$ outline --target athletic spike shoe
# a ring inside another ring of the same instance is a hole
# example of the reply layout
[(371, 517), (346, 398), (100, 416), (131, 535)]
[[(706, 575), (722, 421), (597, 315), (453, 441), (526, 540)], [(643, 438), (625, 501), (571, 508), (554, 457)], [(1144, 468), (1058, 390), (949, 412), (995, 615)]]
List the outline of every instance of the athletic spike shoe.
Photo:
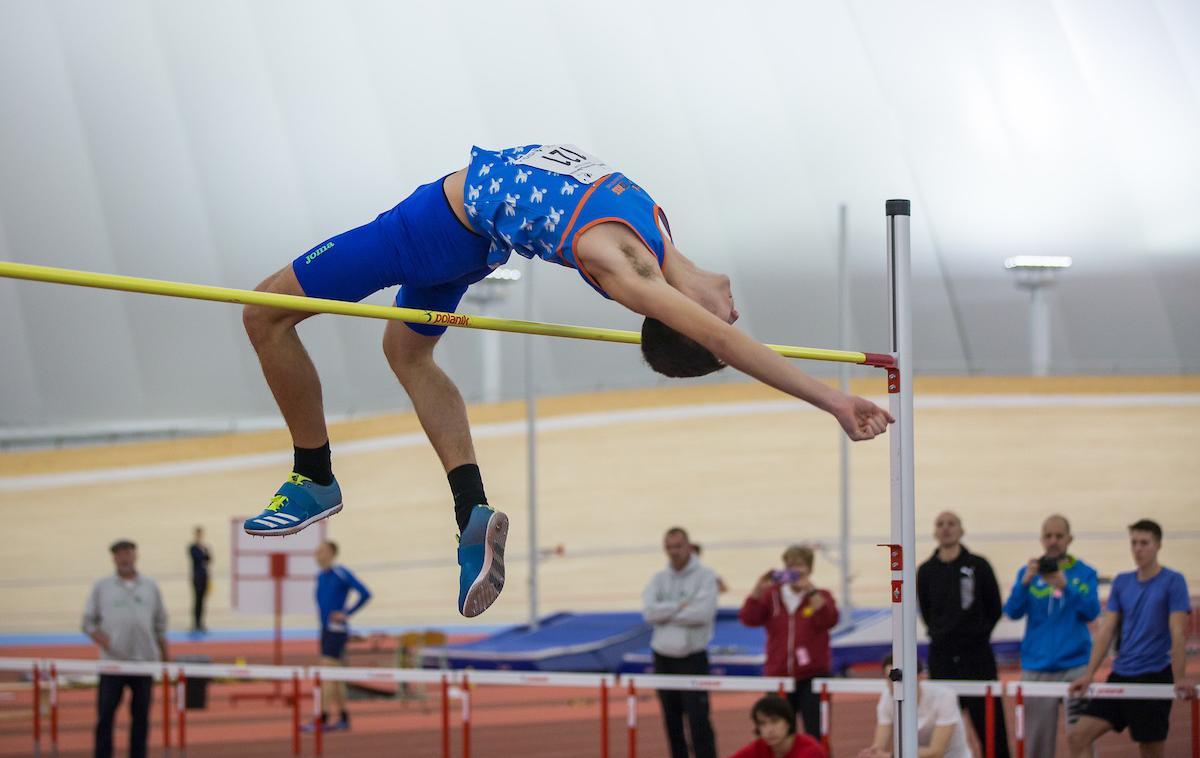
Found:
[(496, 601), (504, 586), (504, 549), (509, 523), (507, 515), (486, 505), (477, 505), (472, 509), (467, 527), (459, 537), (458, 558), (460, 569), (460, 587), (458, 606), (460, 613), (466, 617), (475, 617), (482, 613)]
[(293, 472), (272, 498), (270, 503), (262, 513), (245, 521), (244, 529), (247, 534), (259, 536), (284, 536), (298, 532), (313, 523), (339, 512), (342, 508), (342, 495), (336, 479), (328, 486), (319, 485), (309, 478)]

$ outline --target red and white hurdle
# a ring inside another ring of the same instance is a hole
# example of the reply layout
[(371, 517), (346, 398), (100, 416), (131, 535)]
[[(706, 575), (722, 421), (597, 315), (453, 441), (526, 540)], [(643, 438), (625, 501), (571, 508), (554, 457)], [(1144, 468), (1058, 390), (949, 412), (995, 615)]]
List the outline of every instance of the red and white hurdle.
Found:
[[(665, 675), (653, 674), (551, 673), (504, 671), (452, 671), (417, 669), (277, 666), (245, 666), (191, 663), (132, 663), (90, 660), (48, 660), (21, 658), (0, 658), (0, 671), (28, 672), (31, 682), (33, 755), (41, 755), (43, 737), (42, 706), (45, 692), (49, 719), (49, 744), (56, 754), (58, 749), (59, 680), (61, 676), (114, 674), (148, 676), (163, 685), (163, 745), (169, 753), (173, 746), (171, 720), (175, 719), (174, 735), (181, 755), (187, 754), (186, 682), (191, 679), (292, 682), (291, 730), (293, 755), (302, 755), (301, 720), (302, 680), (311, 684), (314, 721), (313, 753), (323, 755), (324, 743), (320, 722), (320, 682), (363, 682), (434, 685), (440, 689), (441, 701), (442, 758), (451, 758), (450, 700), (461, 700), (460, 726), (463, 758), (471, 758), (472, 689), (487, 686), (551, 687), (593, 689), (597, 694), (600, 724), (599, 747), (601, 758), (609, 758), (609, 693), (618, 689), (626, 695), (627, 756), (636, 758), (638, 739), (638, 691), (777, 692), (782, 696), (795, 688), (790, 678)], [(1041, 682), (951, 681), (937, 681), (959, 695), (984, 697), (991, 715), (996, 697), (1015, 697), (1015, 729), (1017, 756), (1024, 756), (1024, 702), (1031, 697), (1066, 698), (1068, 683)], [(881, 679), (818, 678), (812, 684), (820, 692), (822, 733), (827, 747), (833, 723), (833, 696), (837, 694), (883, 694), (886, 685)], [(1099, 683), (1090, 686), (1088, 698), (1115, 698), (1175, 699), (1172, 685), (1109, 684)], [(1191, 756), (1200, 758), (1200, 686), (1191, 701)], [(985, 735), (986, 755), (991, 758), (994, 726), (989, 718)]]

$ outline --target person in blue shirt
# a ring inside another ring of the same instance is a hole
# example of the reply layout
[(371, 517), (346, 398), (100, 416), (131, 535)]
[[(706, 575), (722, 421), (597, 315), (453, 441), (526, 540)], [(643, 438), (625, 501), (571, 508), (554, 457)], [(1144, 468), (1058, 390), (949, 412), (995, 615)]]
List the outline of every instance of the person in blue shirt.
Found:
[[(1057, 513), (1046, 518), (1041, 527), (1042, 556), (1033, 558), (1018, 570), (1012, 590), (1003, 608), (1004, 614), (1014, 620), (1026, 618), (1026, 628), (1021, 647), (1022, 680), (1030, 681), (1071, 682), (1084, 673), (1091, 653), (1091, 639), (1088, 626), (1100, 613), (1096, 570), (1067, 551), (1073, 540), (1068, 519)], [(1033, 756), (1053, 756), (1058, 732), (1058, 697), (1035, 697), (1025, 700), (1025, 741), (1027, 754)], [(1067, 721), (1071, 725), (1077, 721), (1084, 705), (1081, 698), (1071, 698), (1067, 704)]]
[[(320, 623), (320, 644), (321, 666), (345, 666), (345, 651), (349, 636), (349, 618), (363, 607), (371, 598), (371, 592), (356, 576), (343, 566), (334, 562), (338, 552), (337, 544), (326, 539), (317, 549), (315, 557), (321, 571), (317, 577), (315, 594)], [(349, 729), (345, 682), (324, 682), (322, 686), (322, 712), (320, 717), (325, 731)], [(330, 724), (329, 715), (336, 706), (340, 715), (339, 722)], [(357, 600), (352, 606), (346, 607), (351, 589), (357, 594)]]
[[(640, 184), (578, 147), (562, 144), (527, 144), (496, 150), (472, 147), (467, 166), (416, 189), (409, 197), (365, 225), (334, 236), (300, 256), (258, 285), (258, 291), (355, 302), (381, 289), (399, 285), (396, 305), (426, 312), (426, 323), (387, 322), (382, 351), (406, 393), (447, 475), (459, 531), (459, 613), (473, 618), (492, 606), (503, 588), (508, 516), (488, 505), (462, 396), (449, 376), (434, 362), (434, 349), (448, 323), (469, 324), (466, 315), (450, 316), (470, 285), (481, 280), (513, 254), (571, 268), (596, 292), (645, 317), (641, 340), (643, 357), (653, 370), (670, 377), (700, 376), (730, 366), (831, 414), (851, 440), (869, 440), (885, 432), (893, 417), (872, 402), (825, 385), (732, 325), (738, 318), (728, 276), (700, 268), (677, 249), (665, 211)], [(263, 536), (289, 535), (342, 510), (342, 494), (333, 472), (319, 376), (294, 327), (311, 313), (248, 304), (243, 311), (243, 324), (292, 437), (295, 468), (261, 513), (244, 521), (246, 533)]]
[[(1114, 579), (1102, 621), (1093, 641), (1092, 653), (1085, 672), (1070, 685), (1070, 695), (1082, 695), (1092, 683), (1097, 669), (1105, 658), (1115, 635), (1119, 629), (1116, 655), (1108, 683), (1174, 684), (1176, 697), (1186, 699), (1194, 696), (1194, 685), (1185, 679), (1186, 618), (1190, 610), (1190, 600), (1185, 578), (1182, 574), (1160, 565), (1157, 558), (1162, 542), (1162, 528), (1150, 519), (1142, 519), (1129, 526), (1131, 552), (1138, 570), (1120, 574)], [(1122, 731), (1128, 725), (1132, 740), (1137, 743), (1143, 758), (1157, 758), (1164, 755), (1172, 700), (1094, 699), (1085, 708), (1083, 714), (1067, 735), (1072, 757), (1085, 758), (1091, 756), (1093, 742), (1108, 731)]]

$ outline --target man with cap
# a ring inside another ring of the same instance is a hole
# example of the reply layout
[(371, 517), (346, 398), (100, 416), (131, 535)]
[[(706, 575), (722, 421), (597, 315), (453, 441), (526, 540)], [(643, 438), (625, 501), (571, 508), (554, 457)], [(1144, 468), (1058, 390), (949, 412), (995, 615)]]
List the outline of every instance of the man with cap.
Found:
[[(157, 583), (136, 571), (137, 549), (135, 542), (123, 538), (110, 546), (115, 573), (95, 582), (88, 597), (81, 628), (99, 647), (101, 660), (155, 662), (167, 659), (166, 633), (168, 616)], [(95, 731), (94, 754), (97, 758), (110, 758), (113, 748), (113, 721), (125, 688), (131, 692), (129, 755), (133, 758), (143, 758), (147, 755), (148, 721), (153, 679), (147, 675), (100, 674), (97, 692), (98, 717)]]

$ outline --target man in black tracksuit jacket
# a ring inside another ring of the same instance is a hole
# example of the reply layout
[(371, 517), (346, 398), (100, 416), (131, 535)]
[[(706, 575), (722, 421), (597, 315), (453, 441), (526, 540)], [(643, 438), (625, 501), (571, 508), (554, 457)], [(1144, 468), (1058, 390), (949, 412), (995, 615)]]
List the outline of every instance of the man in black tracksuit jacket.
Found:
[[(960, 542), (964, 531), (957, 515), (951, 512), (943, 512), (936, 518), (934, 535), (939, 547), (929, 559), (920, 565), (917, 575), (917, 589), (920, 611), (930, 637), (929, 656), (930, 679), (993, 680), (997, 678), (997, 666), (990, 644), (991, 633), (1003, 613), (998, 585), (992, 568), (986, 559), (969, 552)], [(960, 702), (967, 710), (981, 745), (985, 737), (985, 701), (983, 697), (961, 697)], [(1010, 758), (1001, 696), (994, 699), (996, 758)]]

